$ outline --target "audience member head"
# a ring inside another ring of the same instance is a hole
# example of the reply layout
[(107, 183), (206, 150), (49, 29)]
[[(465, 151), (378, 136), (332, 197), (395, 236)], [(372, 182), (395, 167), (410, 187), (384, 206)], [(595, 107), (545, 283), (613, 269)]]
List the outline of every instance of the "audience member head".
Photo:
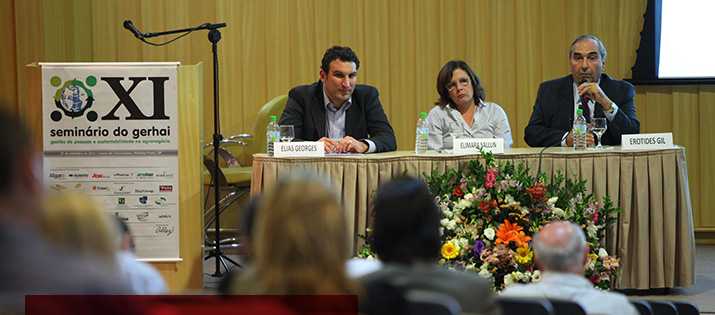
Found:
[(90, 257), (97, 257), (115, 264), (118, 246), (116, 240), (115, 224), (94, 199), (84, 195), (69, 193), (53, 193), (46, 196), (44, 200), (44, 204), (42, 225), (49, 241), (59, 246)]
[(33, 148), (28, 131), (14, 116), (4, 110), (0, 110), (0, 133), (7, 136), (3, 144), (0, 148), (0, 222), (7, 220), (15, 222), (24, 222), (25, 227), (36, 226), (41, 214), (41, 207), (40, 196), (42, 191), (41, 187), (42, 161), (39, 155)]
[(399, 177), (381, 186), (378, 190), (374, 208), (375, 216), (374, 232), (373, 233), (374, 249), (379, 258), (386, 262), (397, 262), (406, 264), (418, 261), (437, 261), (441, 245), (439, 228), (440, 213), (430, 192), (422, 181), (407, 177)]
[[(251, 240), (252, 246), (252, 263), (245, 277), (238, 280), (237, 293), (272, 294), (354, 294), (353, 284), (348, 278), (345, 271), (345, 262), (348, 257), (348, 238), (345, 219), (337, 196), (329, 186), (314, 178), (301, 176), (280, 179), (273, 187), (266, 190), (259, 205)], [(251, 288), (245, 288), (245, 283)]]
[[(452, 106), (454, 102), (446, 86), (451, 82), (454, 71), (460, 69), (467, 73), (471, 81), (471, 84), (473, 88), (473, 96), (480, 100), (484, 100), (486, 96), (485, 93), (485, 89), (481, 81), (474, 71), (469, 66), (465, 61), (457, 60), (453, 60), (446, 63), (440, 71), (437, 80), (437, 90), (440, 96), (438, 100), (435, 103), (436, 105), (445, 106), (452, 104)], [(479, 104), (478, 100), (475, 100), (475, 105)]]
[(570, 222), (555, 221), (547, 225), (534, 235), (533, 245), (535, 258), (535, 262), (540, 269), (544, 271), (551, 271), (583, 275), (588, 251), (586, 244), (585, 236), (581, 228), (574, 223)]

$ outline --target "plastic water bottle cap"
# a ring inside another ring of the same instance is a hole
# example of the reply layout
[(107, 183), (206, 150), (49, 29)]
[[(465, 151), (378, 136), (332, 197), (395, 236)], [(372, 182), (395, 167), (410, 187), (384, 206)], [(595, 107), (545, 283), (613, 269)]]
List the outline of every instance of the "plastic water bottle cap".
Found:
[(276, 116), (270, 116), (270, 120), (272, 121), (276, 121)]
[(424, 118), (428, 115), (427, 114), (423, 112), (419, 115), (422, 115), (420, 116)]
[(577, 114), (582, 115), (583, 114), (583, 110), (581, 109), (577, 109)]

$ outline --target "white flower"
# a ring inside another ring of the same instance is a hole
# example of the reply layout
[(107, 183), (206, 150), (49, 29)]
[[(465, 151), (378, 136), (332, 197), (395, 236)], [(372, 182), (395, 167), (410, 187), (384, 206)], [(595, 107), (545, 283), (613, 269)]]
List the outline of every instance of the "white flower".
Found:
[(541, 275), (540, 270), (535, 270), (532, 275), (531, 280), (532, 278), (532, 282), (537, 282), (541, 279)]
[(512, 285), (515, 282), (513, 277), (511, 273), (504, 276), (504, 282), (505, 288)]
[(460, 248), (467, 248), (468, 246), (468, 239), (463, 237), (458, 239), (458, 243)]
[(602, 258), (607, 257), (605, 256), (609, 256), (608, 255), (607, 251), (603, 248), (600, 248), (598, 252), (598, 256)]
[(523, 206), (519, 206), (519, 211), (520, 209), (521, 213), (525, 215), (529, 213), (529, 209), (527, 207)]
[(515, 199), (509, 194), (506, 194), (504, 198), (504, 203), (507, 205), (511, 205), (516, 203)]
[(495, 233), (494, 229), (490, 228), (488, 228), (484, 230), (484, 235), (488, 238), (486, 239), (492, 240), (494, 239)]
[(549, 199), (548, 198), (547, 203), (554, 204), (558, 201), (558, 197), (553, 197)]
[(440, 220), (440, 225), (446, 227), (447, 227), (448, 224), (450, 220), (448, 218), (444, 218)]
[(563, 209), (556, 207), (555, 206), (552, 212), (554, 215), (560, 218), (563, 218), (565, 215), (565, 213)]
[(587, 233), (589, 237), (590, 238), (594, 238), (597, 236), (598, 226), (596, 226), (593, 222), (589, 220), (587, 224)]
[(488, 269), (481, 269), (478, 275), (486, 279), (490, 279), (492, 276)]
[(459, 200), (459, 205), (461, 209), (460, 210), (471, 206), (473, 202), (472, 201), (465, 198), (466, 199), (463, 199)]
[(473, 198), (473, 194), (469, 193), (466, 194), (462, 197), (466, 200), (470, 200), (470, 202)]
[(457, 224), (456, 220), (449, 220), (448, 224), (447, 222), (446, 228), (450, 230), (454, 230), (456, 228)]
[(473, 262), (472, 264), (468, 264), (465, 266), (465, 270), (476, 270), (476, 266)]
[(515, 272), (512, 273), (512, 274), (515, 279), (515, 280), (520, 281), (524, 281), (524, 282), (528, 280), (524, 274), (524, 273), (517, 271)]

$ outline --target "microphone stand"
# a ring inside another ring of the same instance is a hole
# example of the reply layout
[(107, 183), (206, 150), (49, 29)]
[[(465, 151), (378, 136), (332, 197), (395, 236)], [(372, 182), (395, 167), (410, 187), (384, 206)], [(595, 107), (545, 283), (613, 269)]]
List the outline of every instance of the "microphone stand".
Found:
[(212, 179), (215, 187), (214, 195), (215, 201), (214, 207), (215, 225), (215, 246), (203, 260), (208, 260), (215, 257), (215, 272), (211, 275), (214, 277), (220, 277), (224, 274), (221, 271), (221, 265), (223, 265), (227, 273), (231, 273), (226, 261), (227, 260), (238, 267), (242, 266), (224, 254), (221, 249), (220, 228), (220, 213), (219, 209), (220, 203), (220, 192), (216, 178), (220, 170), (218, 161), (220, 143), (223, 138), (220, 133), (219, 110), (219, 93), (218, 56), (217, 45), (221, 38), (220, 28), (226, 27), (226, 23), (213, 24), (207, 23), (195, 28), (188, 28), (168, 31), (140, 34), (140, 40), (153, 37), (178, 33), (187, 33), (192, 31), (205, 29), (209, 30), (208, 39), (212, 44), (213, 64), (213, 82), (214, 104), (214, 128), (213, 141), (214, 167)]

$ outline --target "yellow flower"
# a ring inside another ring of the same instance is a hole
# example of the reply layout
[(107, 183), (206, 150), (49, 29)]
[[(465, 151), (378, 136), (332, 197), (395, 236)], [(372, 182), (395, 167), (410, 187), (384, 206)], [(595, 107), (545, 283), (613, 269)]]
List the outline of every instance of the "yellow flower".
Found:
[(452, 259), (458, 256), (459, 252), (459, 250), (455, 244), (451, 242), (447, 242), (442, 246), (441, 251), (441, 253), (444, 258), (448, 259)]
[(527, 263), (531, 261), (533, 257), (533, 254), (530, 248), (525, 248), (521, 247), (516, 250), (517, 254), (516, 258), (519, 263), (523, 264)]

